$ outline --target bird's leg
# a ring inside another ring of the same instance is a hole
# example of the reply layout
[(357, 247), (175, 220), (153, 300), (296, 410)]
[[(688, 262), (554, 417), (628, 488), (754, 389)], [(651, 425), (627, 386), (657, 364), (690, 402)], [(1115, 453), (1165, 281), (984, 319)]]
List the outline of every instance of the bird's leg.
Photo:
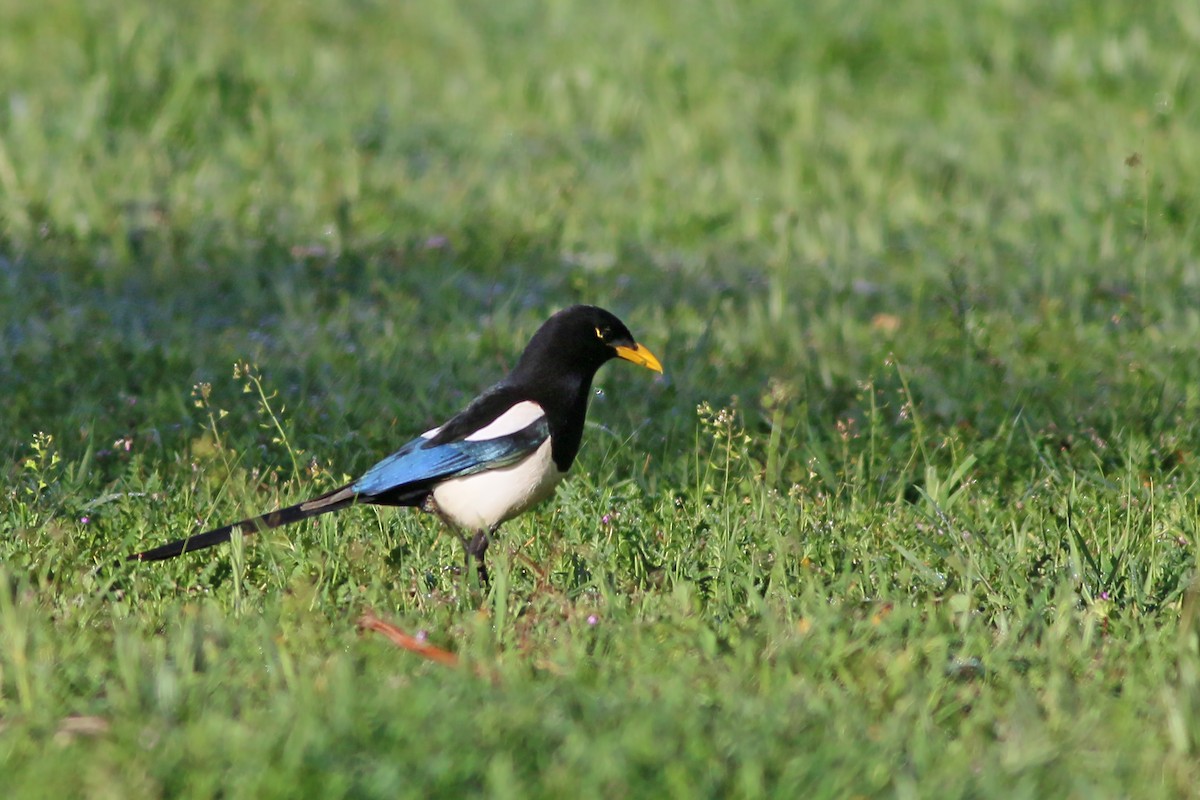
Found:
[(455, 532), (459, 540), (463, 550), (464, 560), (464, 566), (462, 574), (468, 577), (470, 573), (471, 559), (470, 542), (462, 532), (456, 530)]
[(474, 558), (481, 587), (488, 588), (490, 581), (484, 557), (489, 545), (489, 537), (487, 531), (477, 531), (471, 539), (465, 546), (467, 552), (468, 568), (470, 560)]
[(469, 539), (462, 531), (455, 530), (463, 548), (465, 567), (463, 575), (469, 576), (473, 559), (475, 563), (480, 585), (486, 590), (489, 585), (489, 575), (484, 560), (484, 556), (489, 545), (489, 537), (487, 531), (476, 531)]

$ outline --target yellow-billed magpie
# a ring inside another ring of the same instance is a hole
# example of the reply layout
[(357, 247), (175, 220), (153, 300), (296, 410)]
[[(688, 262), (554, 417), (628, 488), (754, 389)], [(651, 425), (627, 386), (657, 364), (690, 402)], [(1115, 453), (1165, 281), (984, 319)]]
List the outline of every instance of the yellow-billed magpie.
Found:
[(481, 576), (486, 580), (483, 558), (491, 534), (504, 522), (550, 496), (571, 466), (580, 446), (592, 381), (598, 368), (617, 357), (662, 373), (659, 359), (635, 341), (626, 326), (613, 314), (596, 306), (576, 305), (554, 314), (535, 333), (509, 375), (488, 389), (446, 423), (415, 438), (350, 483), (315, 498), (133, 555), (130, 560), (163, 560), (228, 541), (235, 529), (249, 534), (331, 512), (357, 503), (417, 507), (440, 516), (462, 536), (467, 557), (476, 557)]

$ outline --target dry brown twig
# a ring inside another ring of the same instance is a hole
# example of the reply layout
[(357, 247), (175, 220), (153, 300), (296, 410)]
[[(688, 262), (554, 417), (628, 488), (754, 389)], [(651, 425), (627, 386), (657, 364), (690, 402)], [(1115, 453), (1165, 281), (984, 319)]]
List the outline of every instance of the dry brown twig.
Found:
[(458, 656), (448, 651), (430, 644), (418, 638), (405, 633), (395, 626), (376, 617), (373, 613), (368, 611), (359, 618), (357, 626), (360, 631), (371, 630), (382, 634), (398, 647), (440, 664), (452, 667), (457, 666), (459, 662)]

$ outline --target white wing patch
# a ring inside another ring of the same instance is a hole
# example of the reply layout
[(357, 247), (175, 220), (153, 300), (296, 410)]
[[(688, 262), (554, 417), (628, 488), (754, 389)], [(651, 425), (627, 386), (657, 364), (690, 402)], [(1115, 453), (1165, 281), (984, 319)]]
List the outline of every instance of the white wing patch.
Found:
[(546, 415), (538, 403), (531, 401), (523, 401), (516, 404), (493, 421), (479, 430), (465, 437), (469, 441), (479, 441), (492, 439), (521, 431)]
[[(493, 439), (520, 431), (544, 416), (544, 412), (540, 405), (532, 401), (523, 401), (512, 406), (509, 410), (481, 429), (465, 437), (468, 441), (479, 441)], [(421, 438), (431, 439), (438, 435), (444, 426), (439, 426), (420, 434)]]

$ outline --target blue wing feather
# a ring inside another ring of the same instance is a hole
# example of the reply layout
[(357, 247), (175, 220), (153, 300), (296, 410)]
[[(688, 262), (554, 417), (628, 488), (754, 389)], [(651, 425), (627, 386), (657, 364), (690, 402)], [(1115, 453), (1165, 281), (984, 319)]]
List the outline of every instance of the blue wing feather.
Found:
[(356, 494), (368, 497), (401, 490), (407, 486), (425, 484), (438, 480), (510, 466), (536, 450), (549, 436), (549, 425), (544, 417), (519, 431), (487, 440), (464, 440), (435, 444), (430, 439), (420, 438), (410, 441), (397, 451), (372, 467), (350, 486)]

